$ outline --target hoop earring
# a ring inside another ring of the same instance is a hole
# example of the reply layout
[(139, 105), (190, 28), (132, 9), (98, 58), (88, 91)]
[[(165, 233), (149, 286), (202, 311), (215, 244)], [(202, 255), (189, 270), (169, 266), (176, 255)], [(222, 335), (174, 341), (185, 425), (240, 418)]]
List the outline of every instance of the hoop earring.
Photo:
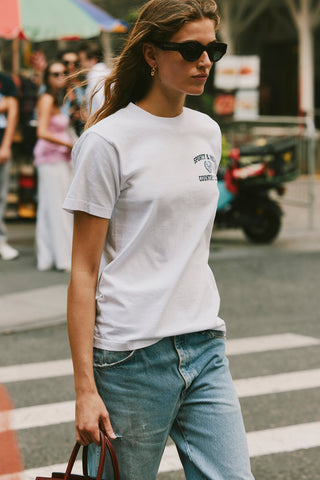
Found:
[(156, 65), (155, 67), (154, 65), (151, 69), (150, 75), (152, 76), (150, 77), (154, 77), (156, 73), (157, 69)]

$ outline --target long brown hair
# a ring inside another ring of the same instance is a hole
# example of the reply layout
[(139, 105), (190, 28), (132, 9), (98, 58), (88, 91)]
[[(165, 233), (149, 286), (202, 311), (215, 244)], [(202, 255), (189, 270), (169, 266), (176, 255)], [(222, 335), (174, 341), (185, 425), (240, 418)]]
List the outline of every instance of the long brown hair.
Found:
[(150, 0), (143, 8), (129, 36), (127, 43), (119, 57), (116, 59), (114, 67), (111, 73), (107, 78), (104, 86), (105, 100), (103, 106), (87, 120), (86, 129), (99, 121), (126, 106), (131, 102), (137, 102), (145, 96), (151, 85), (150, 67), (144, 59), (142, 45), (149, 41), (167, 41), (186, 23), (205, 18), (211, 19), (218, 26), (220, 20), (217, 10), (217, 6), (215, 0)]
[(54, 59), (50, 61), (49, 61), (44, 71), (43, 79), (43, 83), (45, 87), (45, 93), (49, 94), (53, 97), (54, 101), (54, 106), (60, 107), (63, 103), (64, 95), (65, 94), (64, 89), (56, 90), (53, 89), (50, 83), (50, 77), (51, 69), (52, 65), (59, 64), (60, 64), (64, 67), (62, 60)]

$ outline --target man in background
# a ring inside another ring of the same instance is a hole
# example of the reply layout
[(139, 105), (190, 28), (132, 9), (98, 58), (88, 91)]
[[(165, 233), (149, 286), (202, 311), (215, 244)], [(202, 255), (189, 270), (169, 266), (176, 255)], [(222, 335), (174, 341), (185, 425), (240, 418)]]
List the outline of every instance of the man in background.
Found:
[(10, 76), (0, 71), (0, 257), (4, 260), (12, 260), (18, 256), (19, 252), (7, 243), (6, 226), (5, 228), (4, 220), (9, 182), (10, 166), (10, 162), (12, 154), (11, 149), (14, 135), (18, 119), (18, 109), (17, 90), (13, 81)]
[[(91, 114), (97, 111), (104, 103), (104, 80), (110, 73), (110, 71), (105, 64), (103, 60), (103, 51), (99, 44), (91, 42), (81, 45), (79, 52), (79, 56), (81, 68), (87, 70), (87, 86), (85, 94), (88, 110)], [(90, 108), (90, 100), (91, 96), (94, 91), (97, 91), (92, 100), (91, 111)]]

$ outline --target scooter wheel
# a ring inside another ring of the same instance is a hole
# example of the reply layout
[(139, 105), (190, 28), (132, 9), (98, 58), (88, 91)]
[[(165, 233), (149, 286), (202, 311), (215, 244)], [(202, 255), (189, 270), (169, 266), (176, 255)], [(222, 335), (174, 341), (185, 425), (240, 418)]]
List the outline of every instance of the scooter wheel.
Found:
[(257, 208), (255, 215), (254, 222), (250, 225), (246, 225), (242, 227), (244, 232), (246, 236), (251, 242), (256, 243), (270, 243), (276, 238), (279, 233), (281, 226), (281, 214), (277, 210), (273, 209), (269, 209), (262, 206)]

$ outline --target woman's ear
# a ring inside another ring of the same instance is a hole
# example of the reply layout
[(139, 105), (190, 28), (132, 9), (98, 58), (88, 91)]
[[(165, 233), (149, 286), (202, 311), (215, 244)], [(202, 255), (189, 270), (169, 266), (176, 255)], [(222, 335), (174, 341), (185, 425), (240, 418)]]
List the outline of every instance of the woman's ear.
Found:
[(145, 60), (150, 67), (151, 68), (155, 66), (156, 66), (157, 62), (156, 55), (156, 49), (154, 45), (150, 43), (144, 43), (142, 47), (142, 52), (145, 59)]

